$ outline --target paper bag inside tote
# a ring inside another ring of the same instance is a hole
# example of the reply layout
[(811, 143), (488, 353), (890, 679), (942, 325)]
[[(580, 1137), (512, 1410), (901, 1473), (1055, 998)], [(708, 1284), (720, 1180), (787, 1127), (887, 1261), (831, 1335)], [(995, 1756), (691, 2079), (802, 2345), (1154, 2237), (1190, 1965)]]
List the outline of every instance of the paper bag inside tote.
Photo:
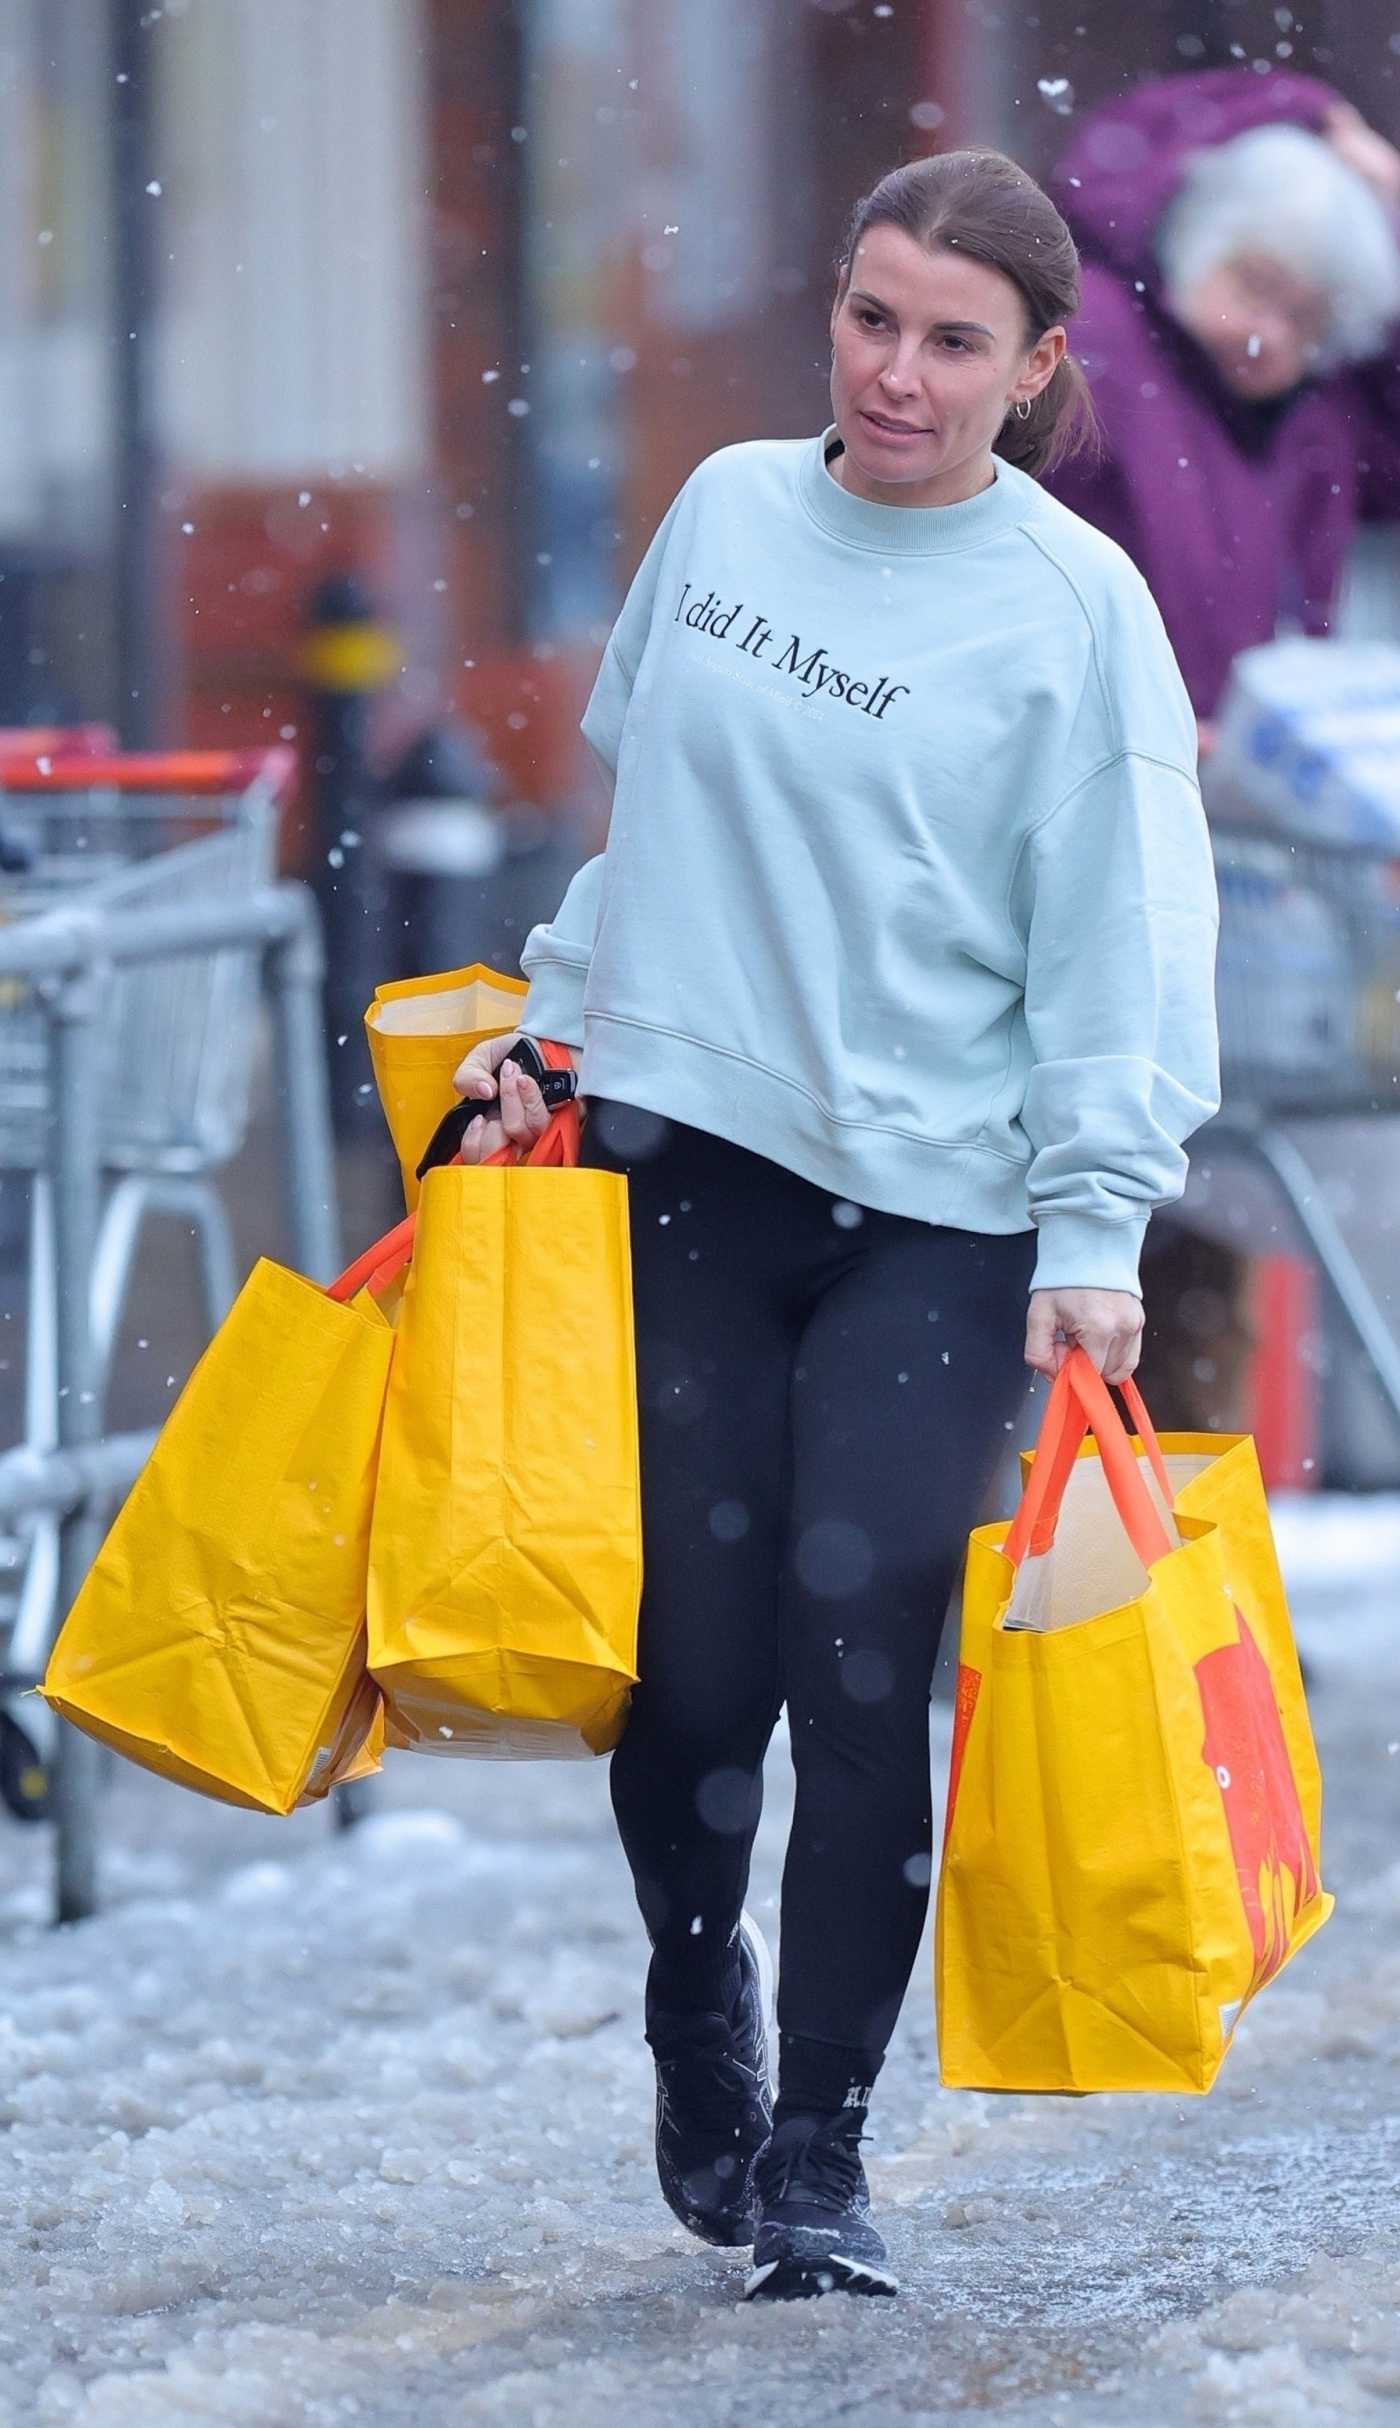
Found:
[[(1111, 1610), (1146, 1591), (1148, 1574), (1125, 1529), (1117, 1522), (1108, 1476), (1091, 1437), (1079, 1446), (1064, 1489), (1054, 1541), (1031, 1549), (1020, 1562), (1003, 1626), (1043, 1632), (1077, 1624), (1093, 1613)], [(1181, 1541), (1176, 1519), (1177, 1496), (1231, 1444), (1231, 1438), (1173, 1437), (1158, 1441), (1135, 1386), (1130, 1380), (1123, 1395), (1142, 1430), (1132, 1443), (1145, 1488), (1174, 1548)], [(1034, 1452), (1022, 1451), (1020, 1461), (1023, 1489), (1029, 1480)]]
[(365, 1015), (369, 1051), (380, 1099), (401, 1168), (406, 1204), (412, 1210), (420, 1192), (415, 1170), (424, 1146), (457, 1098), (451, 1079), (455, 1070), (470, 1049), (485, 1038), (513, 1031), (519, 1024), (527, 983), (475, 964), (464, 969), (381, 986)]

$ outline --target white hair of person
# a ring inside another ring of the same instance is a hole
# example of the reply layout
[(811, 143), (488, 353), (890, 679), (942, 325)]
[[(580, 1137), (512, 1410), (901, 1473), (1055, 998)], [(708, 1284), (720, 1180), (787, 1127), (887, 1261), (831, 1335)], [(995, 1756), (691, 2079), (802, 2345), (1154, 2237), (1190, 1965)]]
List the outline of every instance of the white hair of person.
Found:
[(1190, 159), (1184, 180), (1159, 222), (1155, 247), (1172, 306), (1226, 262), (1243, 254), (1265, 255), (1319, 288), (1327, 298), (1330, 320), (1316, 367), (1329, 370), (1374, 356), (1400, 313), (1400, 248), (1389, 211), (1364, 180), (1319, 137), (1291, 124), (1267, 125), (1202, 150)]

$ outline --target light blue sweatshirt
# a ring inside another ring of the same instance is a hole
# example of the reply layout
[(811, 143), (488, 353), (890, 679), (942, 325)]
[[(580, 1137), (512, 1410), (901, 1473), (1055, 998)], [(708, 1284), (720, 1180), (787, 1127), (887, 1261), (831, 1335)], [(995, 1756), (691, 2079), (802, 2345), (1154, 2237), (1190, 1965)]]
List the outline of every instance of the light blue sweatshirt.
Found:
[(965, 503), (932, 509), (885, 507), (847, 493), (830, 471), (835, 431), (820, 439), (747, 443), (720, 450), (692, 474), (651, 543), (609, 640), (582, 730), (615, 787), (607, 849), (578, 872), (557, 915), (526, 941), (524, 1029), (582, 1048), (581, 1087), (727, 1137), (856, 1204), (978, 1232), (1039, 1232), (1034, 1286), (1135, 1288), (1147, 1217), (1185, 1186), (1184, 1140), (1218, 1104), (1213, 972), (1216, 908), (1211, 854), (1197, 786), (1195, 721), (1156, 607), (1120, 548), (1003, 462), (991, 487)]

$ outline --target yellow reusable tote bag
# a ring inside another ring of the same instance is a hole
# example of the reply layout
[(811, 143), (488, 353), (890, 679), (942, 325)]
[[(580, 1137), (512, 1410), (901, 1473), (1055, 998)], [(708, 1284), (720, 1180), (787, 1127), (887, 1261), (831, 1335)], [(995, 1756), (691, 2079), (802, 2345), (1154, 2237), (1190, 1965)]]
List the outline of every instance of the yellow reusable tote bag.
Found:
[(42, 1691), (66, 1719), (151, 1770), (223, 1801), (281, 1814), (379, 1766), (384, 1740), (382, 1699), (366, 1668), (365, 1588), (372, 1495), (393, 1332), (371, 1300), (347, 1304), (292, 1272), (261, 1259), (186, 1385), (59, 1633)]
[(429, 1753), (482, 1756), (580, 1756), (608, 1751), (620, 1735), (635, 1669), (641, 1572), (640, 1496), (626, 1176), (577, 1167), (578, 1115), (572, 1103), (556, 1116), (527, 1161), (429, 1169), (423, 1184), (386, 1408), (371, 1546), (368, 1608), (370, 1664), (387, 1700), (390, 1740)]
[(402, 1171), (406, 1202), (411, 1210), (419, 1198), (416, 1168), (425, 1142), (457, 1099), (452, 1084), (453, 1072), (474, 1044), (517, 1027), (527, 983), (475, 964), (461, 970), (380, 986), (365, 1016), (368, 1045), (379, 1095)]
[(1318, 1877), (1321, 1782), (1258, 1469), (1249, 1441), (1170, 1435), (1158, 1446), (1136, 1392), (1128, 1393), (1140, 1438), (1132, 1443), (1092, 1362), (1076, 1350), (1058, 1375), (1017, 1520), (977, 1529), (969, 1547), (952, 1760), (935, 1938), (940, 2064), (948, 2085), (1012, 2091), (1208, 2090), (1242, 2010), (1333, 1910)]

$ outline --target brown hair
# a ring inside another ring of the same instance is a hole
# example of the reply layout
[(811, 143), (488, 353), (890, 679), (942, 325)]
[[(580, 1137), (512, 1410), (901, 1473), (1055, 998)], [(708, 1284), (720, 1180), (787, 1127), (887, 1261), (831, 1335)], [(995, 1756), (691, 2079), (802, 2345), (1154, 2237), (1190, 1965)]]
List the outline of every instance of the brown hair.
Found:
[[(891, 170), (854, 208), (838, 264), (839, 292), (845, 294), (857, 246), (873, 225), (894, 225), (928, 247), (954, 250), (1004, 274), (1016, 286), (1025, 302), (1028, 346), (1073, 315), (1080, 302), (1079, 258), (1070, 230), (1048, 196), (1016, 162), (1000, 152), (962, 150), (920, 159)], [(1068, 352), (1024, 419), (1010, 411), (993, 443), (996, 454), (1035, 477), (1100, 441), (1087, 380)]]

